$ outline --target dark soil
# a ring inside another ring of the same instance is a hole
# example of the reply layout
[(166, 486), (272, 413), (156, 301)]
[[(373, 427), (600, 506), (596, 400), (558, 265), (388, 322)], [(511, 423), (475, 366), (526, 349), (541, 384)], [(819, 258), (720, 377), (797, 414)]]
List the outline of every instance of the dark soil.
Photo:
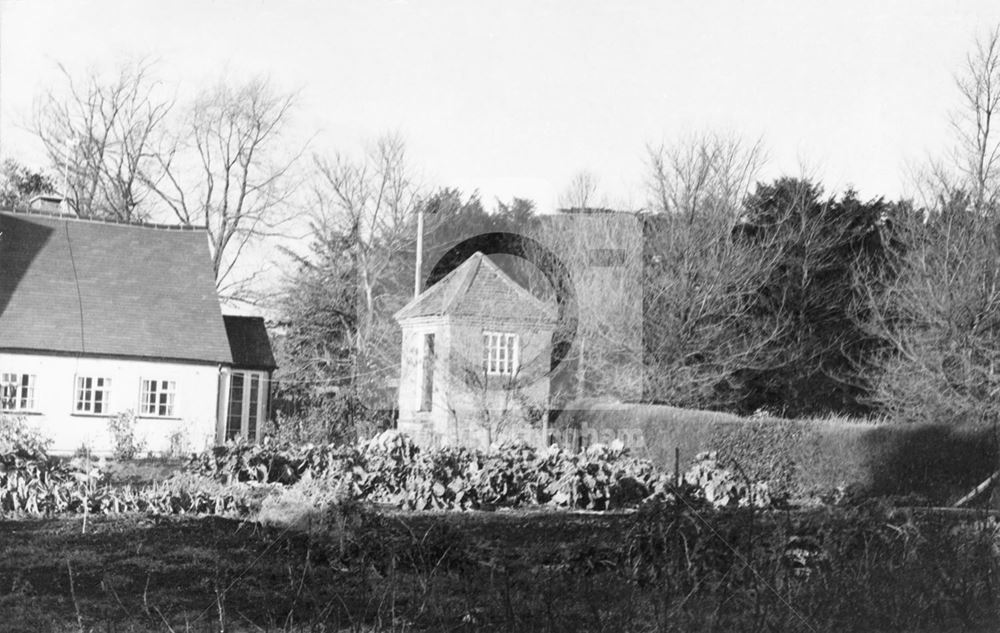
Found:
[[(766, 630), (770, 631), (995, 630), (999, 597), (969, 591), (976, 578), (996, 578), (988, 568), (961, 578), (966, 595), (935, 597), (932, 586), (893, 575), (914, 571), (907, 561), (887, 559), (862, 577), (852, 558), (836, 575), (816, 575), (797, 595), (773, 581), (801, 582), (774, 566), (773, 556), (751, 561), (736, 560), (725, 576), (743, 575), (749, 584), (723, 590), (727, 577), (707, 575), (687, 589), (683, 576), (636, 579), (624, 553), (639, 515), (530, 511), (487, 513), (363, 513), (309, 534), (217, 517), (123, 515), (88, 519), (84, 534), (82, 517), (0, 522), (0, 631), (616, 631)], [(713, 527), (701, 539), (702, 560), (728, 553), (728, 546), (712, 546)], [(789, 519), (785, 514), (756, 519), (755, 529), (765, 531)], [(965, 573), (943, 554), (932, 566), (952, 576)], [(734, 528), (725, 539), (740, 539), (746, 531), (721, 516), (717, 526)], [(760, 584), (743, 562), (775, 575)], [(934, 609), (918, 605), (918, 598), (936, 600)], [(876, 601), (871, 587), (884, 590)]]

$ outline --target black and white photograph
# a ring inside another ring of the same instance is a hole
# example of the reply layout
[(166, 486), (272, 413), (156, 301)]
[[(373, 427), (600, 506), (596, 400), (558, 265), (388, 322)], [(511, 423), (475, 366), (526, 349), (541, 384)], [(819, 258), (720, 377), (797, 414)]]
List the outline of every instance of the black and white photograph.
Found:
[(0, 633), (347, 633), (502, 632), (993, 633), (1000, 630), (1000, 4), (995, 0), (760, 1), (604, 0), (0, 0)]

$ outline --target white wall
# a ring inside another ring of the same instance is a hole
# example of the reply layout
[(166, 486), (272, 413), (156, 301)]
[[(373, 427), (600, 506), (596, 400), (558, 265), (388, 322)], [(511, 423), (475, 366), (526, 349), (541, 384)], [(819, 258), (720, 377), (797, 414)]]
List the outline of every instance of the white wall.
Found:
[[(73, 357), (49, 355), (0, 353), (0, 371), (35, 375), (35, 410), (22, 416), (54, 441), (51, 449), (53, 453), (72, 453), (85, 444), (100, 453), (110, 453), (113, 443), (108, 428), (108, 416), (131, 409), (136, 415), (136, 435), (146, 442), (146, 451), (165, 452), (170, 447), (170, 434), (180, 431), (184, 434), (191, 450), (200, 450), (212, 444), (216, 433), (216, 418), (220, 370), (216, 365)], [(170, 418), (139, 417), (141, 379), (174, 381), (176, 385), (174, 415)], [(75, 413), (76, 375), (111, 378), (108, 414), (84, 415)]]
[[(399, 386), (399, 412), (398, 429), (419, 440), (422, 434), (442, 425), (447, 418), (447, 409), (443, 406), (447, 387), (444, 382), (446, 378), (443, 361), (449, 356), (451, 343), (447, 318), (426, 319), (414, 319), (402, 327), (402, 347)], [(435, 355), (437, 360), (434, 371), (432, 411), (420, 411), (423, 392), (423, 355), (424, 335), (435, 333)]]

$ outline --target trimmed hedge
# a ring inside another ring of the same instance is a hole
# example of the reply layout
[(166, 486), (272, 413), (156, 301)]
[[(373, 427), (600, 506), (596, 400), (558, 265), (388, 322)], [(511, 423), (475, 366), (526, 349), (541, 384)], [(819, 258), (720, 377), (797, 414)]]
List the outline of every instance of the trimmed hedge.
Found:
[(680, 455), (679, 469), (683, 472), (698, 453), (717, 450), (720, 463), (737, 466), (750, 481), (768, 481), (775, 493), (800, 501), (831, 494), (838, 488), (853, 489), (865, 495), (915, 495), (933, 504), (951, 504), (998, 469), (997, 436), (992, 428), (940, 425), (877, 424), (832, 420), (793, 420), (765, 417), (746, 418), (724, 413), (683, 409), (661, 405), (623, 404), (595, 404), (563, 412), (557, 424), (618, 432), (640, 429), (646, 446), (634, 452), (665, 468), (675, 468), (675, 449)]

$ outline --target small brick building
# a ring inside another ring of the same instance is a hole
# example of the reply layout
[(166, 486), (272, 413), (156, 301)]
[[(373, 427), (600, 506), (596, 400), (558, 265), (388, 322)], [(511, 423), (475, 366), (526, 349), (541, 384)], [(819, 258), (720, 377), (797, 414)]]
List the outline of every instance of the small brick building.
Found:
[(477, 252), (452, 272), (406, 305), (395, 316), (402, 329), (402, 347), (399, 389), (399, 430), (412, 436), (420, 444), (427, 446), (458, 445), (484, 448), (495, 442), (518, 438), (542, 446), (547, 436), (552, 336), (556, 325), (556, 306), (544, 303), (510, 278), (488, 258)]

